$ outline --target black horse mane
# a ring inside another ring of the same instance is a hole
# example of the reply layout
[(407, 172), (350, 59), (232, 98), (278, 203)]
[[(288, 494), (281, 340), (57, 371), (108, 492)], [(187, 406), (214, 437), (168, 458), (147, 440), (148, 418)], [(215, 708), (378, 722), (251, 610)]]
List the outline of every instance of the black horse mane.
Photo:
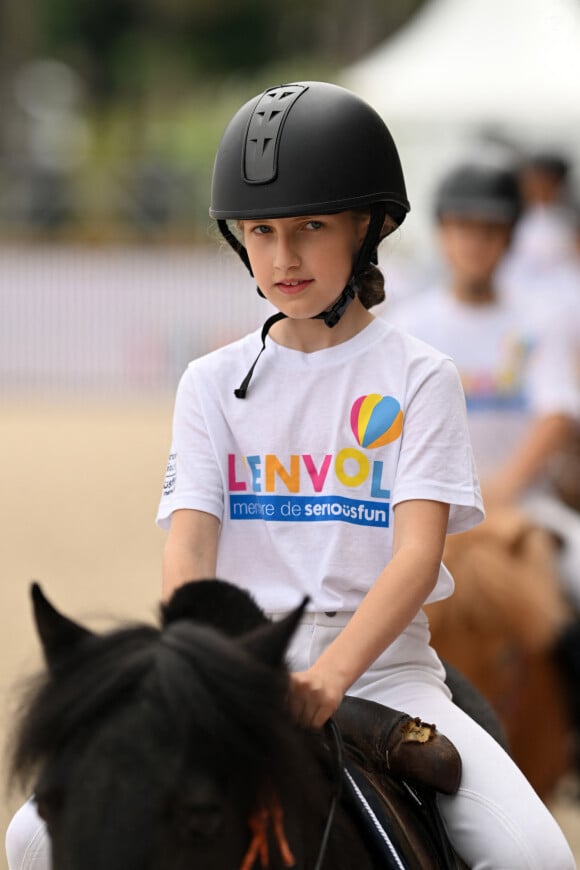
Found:
[[(101, 635), (89, 633), (72, 650), (59, 653), (58, 659), (33, 685), (25, 697), (15, 733), (11, 770), (13, 777), (26, 786), (38, 767), (84, 733), (91, 733), (103, 721), (137, 703), (176, 739), (203, 741), (209, 754), (212, 746), (217, 757), (233, 756), (261, 769), (270, 762), (268, 748), (280, 740), (280, 716), (287, 690), (287, 672), (284, 666), (273, 668), (259, 659), (239, 641), (231, 639), (226, 634), (243, 633), (238, 618), (229, 616), (235, 600), (245, 633), (268, 622), (246, 593), (225, 585), (220, 593), (214, 580), (192, 584), (161, 609), (161, 627), (139, 624), (126, 625)], [(218, 600), (222, 592), (228, 606), (222, 607)]]

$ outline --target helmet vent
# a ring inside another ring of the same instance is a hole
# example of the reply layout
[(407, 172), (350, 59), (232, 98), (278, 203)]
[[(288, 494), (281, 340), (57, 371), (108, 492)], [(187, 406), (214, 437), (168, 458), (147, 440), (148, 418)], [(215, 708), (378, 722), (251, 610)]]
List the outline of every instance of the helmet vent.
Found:
[(261, 140), (255, 139), (251, 139), (250, 141), (257, 151), (261, 152), (260, 156), (264, 156), (268, 147), (271, 142), (271, 138), (264, 138)]
[(307, 88), (301, 84), (270, 89), (261, 96), (250, 117), (246, 134), (243, 162), (244, 180), (250, 183), (263, 184), (271, 181), (277, 176), (277, 159), (282, 130), (286, 117), (296, 101)]

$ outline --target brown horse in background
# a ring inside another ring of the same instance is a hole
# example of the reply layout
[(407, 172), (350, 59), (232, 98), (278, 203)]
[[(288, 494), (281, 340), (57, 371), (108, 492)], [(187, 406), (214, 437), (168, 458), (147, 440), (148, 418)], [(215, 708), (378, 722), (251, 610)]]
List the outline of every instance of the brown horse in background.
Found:
[(443, 560), (455, 578), (456, 592), (450, 599), (428, 606), (433, 645), (441, 657), (462, 671), (490, 702), (504, 727), (511, 754), (540, 796), (547, 800), (561, 778), (573, 765), (573, 733), (565, 687), (553, 656), (553, 647), (560, 632), (569, 619), (568, 609), (558, 585), (553, 561), (554, 545), (548, 534), (533, 525), (517, 511), (508, 508), (492, 511), (481, 526), (466, 533), (449, 536)]

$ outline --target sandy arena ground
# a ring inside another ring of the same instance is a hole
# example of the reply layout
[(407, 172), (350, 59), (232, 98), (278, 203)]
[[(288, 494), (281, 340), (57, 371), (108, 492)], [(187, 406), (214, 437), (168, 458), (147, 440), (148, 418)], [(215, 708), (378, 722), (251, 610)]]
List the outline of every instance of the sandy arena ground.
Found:
[[(0, 411), (0, 546), (2, 573), (0, 621), (0, 705), (2, 730), (6, 732), (15, 701), (15, 687), (39, 662), (37, 641), (33, 633), (27, 592), (30, 579), (38, 579), (56, 604), (70, 614), (97, 627), (103, 617), (153, 617), (159, 594), (160, 562), (164, 536), (153, 523), (169, 445), (172, 397), (150, 404), (93, 403), (65, 403), (61, 401), (11, 402), (3, 399)], [(563, 797), (554, 804), (554, 809), (580, 861), (580, 803), (574, 804)], [(0, 808), (0, 826), (4, 832), (10, 816), (23, 797), (18, 794), (7, 794)], [(0, 870), (7, 870), (2, 849), (0, 853)]]

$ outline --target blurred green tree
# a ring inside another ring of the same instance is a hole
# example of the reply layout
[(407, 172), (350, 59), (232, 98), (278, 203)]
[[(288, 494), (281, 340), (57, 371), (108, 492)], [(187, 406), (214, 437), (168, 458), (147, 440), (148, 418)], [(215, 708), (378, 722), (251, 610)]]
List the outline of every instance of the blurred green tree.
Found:
[(76, 73), (84, 87), (75, 110), (87, 130), (83, 164), (56, 181), (75, 202), (78, 225), (108, 227), (117, 224), (196, 223), (206, 231), (208, 188), (215, 145), (228, 117), (242, 101), (269, 84), (296, 78), (329, 78), (391, 35), (425, 0), (294, 0), (280, 8), (265, 0), (51, 0), (0, 0), (0, 111), (6, 122), (0, 126), (0, 188), (10, 186), (17, 200), (23, 202), (39, 187), (27, 161), (32, 133), (26, 110), (16, 97), (15, 82), (35, 59), (49, 58), (62, 62)]
[[(420, 6), (423, 0), (400, 0), (388, 3), (383, 0), (359, 0), (354, 4), (349, 0), (295, 0), (281, 9), (266, 0), (219, 0), (123, 0), (37, 0), (36, 7), (40, 14), (30, 26), (34, 28), (35, 37), (26, 41), (38, 51), (55, 54), (82, 68), (96, 102), (109, 100), (128, 86), (133, 90), (139, 78), (134, 69), (153, 67), (157, 75), (163, 76), (168, 52), (185, 74), (212, 80), (258, 72), (265, 67), (302, 57), (315, 56), (321, 65), (339, 67), (358, 58), (388, 36)], [(147, 74), (141, 81), (146, 86)], [(24, 23), (20, 15), (20, 30)]]

